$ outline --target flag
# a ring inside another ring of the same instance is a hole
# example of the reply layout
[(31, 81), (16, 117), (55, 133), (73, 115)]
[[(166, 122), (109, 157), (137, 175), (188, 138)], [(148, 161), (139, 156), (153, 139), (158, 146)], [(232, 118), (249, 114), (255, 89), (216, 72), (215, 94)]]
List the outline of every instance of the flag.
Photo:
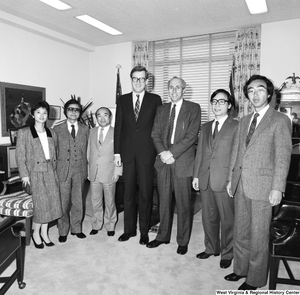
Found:
[(115, 102), (117, 105), (119, 97), (122, 95), (122, 91), (120, 79), (119, 69), (118, 67), (117, 74), (116, 91), (116, 100)]

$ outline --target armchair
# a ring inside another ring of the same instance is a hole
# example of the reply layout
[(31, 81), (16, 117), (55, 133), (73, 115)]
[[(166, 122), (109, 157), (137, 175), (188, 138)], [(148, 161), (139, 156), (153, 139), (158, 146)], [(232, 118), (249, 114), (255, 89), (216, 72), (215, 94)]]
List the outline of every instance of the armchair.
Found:
[(0, 283), (4, 285), (0, 289), (0, 295), (6, 294), (6, 292), (14, 282), (17, 279), (20, 289), (24, 289), (26, 285), (23, 281), (24, 273), (24, 260), (25, 244), (21, 237), (20, 232), (20, 228), (16, 217), (6, 217), (0, 224), (0, 275), (5, 270), (12, 260), (16, 259), (16, 269), (10, 277), (0, 277)]

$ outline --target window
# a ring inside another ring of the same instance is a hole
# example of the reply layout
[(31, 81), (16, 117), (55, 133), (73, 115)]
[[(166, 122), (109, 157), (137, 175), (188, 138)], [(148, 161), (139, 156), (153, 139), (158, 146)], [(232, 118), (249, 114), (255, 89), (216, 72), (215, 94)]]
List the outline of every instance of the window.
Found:
[(149, 42), (148, 55), (149, 58), (148, 69), (150, 73), (148, 89), (160, 95), (164, 101), (168, 100), (167, 82), (174, 76), (182, 77), (186, 81), (187, 85), (186, 91), (184, 97), (201, 105), (202, 123), (212, 120), (214, 116), (211, 111), (209, 100), (211, 93), (219, 88), (223, 88), (229, 91), (229, 81), (231, 72), (235, 42), (235, 31), (230, 32), (188, 37)]

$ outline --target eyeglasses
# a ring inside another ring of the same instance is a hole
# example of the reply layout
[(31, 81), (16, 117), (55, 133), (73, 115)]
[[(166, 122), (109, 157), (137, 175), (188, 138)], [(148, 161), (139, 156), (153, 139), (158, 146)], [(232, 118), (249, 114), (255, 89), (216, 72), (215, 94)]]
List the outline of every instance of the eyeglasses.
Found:
[(79, 108), (75, 108), (69, 107), (66, 109), (70, 112), (80, 113), (81, 110)]
[(138, 78), (136, 77), (132, 77), (132, 81), (136, 83), (137, 82), (144, 83), (146, 80), (146, 78), (142, 77)]
[(227, 102), (229, 101), (224, 99), (215, 100), (217, 99), (212, 99), (211, 102), (212, 105), (215, 105), (220, 104), (218, 105), (223, 105)]

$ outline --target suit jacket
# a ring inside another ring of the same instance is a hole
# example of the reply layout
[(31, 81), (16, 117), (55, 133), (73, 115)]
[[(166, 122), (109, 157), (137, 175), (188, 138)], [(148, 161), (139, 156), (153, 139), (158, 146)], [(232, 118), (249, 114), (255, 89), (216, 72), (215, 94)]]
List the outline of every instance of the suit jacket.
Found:
[(149, 164), (154, 163), (156, 153), (151, 136), (151, 133), (157, 108), (161, 105), (161, 100), (160, 96), (151, 93), (145, 92), (137, 123), (135, 119), (133, 102), (132, 97), (132, 93), (125, 94), (119, 98), (116, 111), (116, 115), (114, 139), (114, 154), (121, 154), (121, 159), (123, 163), (128, 163), (132, 162), (135, 156), (144, 164)]
[(228, 116), (217, 135), (214, 142), (212, 136), (212, 127), (214, 120), (207, 123), (202, 126), (197, 148), (196, 158), (195, 160), (194, 177), (199, 179), (199, 188), (202, 190), (207, 190), (210, 181), (211, 189), (216, 192), (225, 191), (228, 179), (230, 157), (234, 136), (238, 126), (238, 121)]
[[(69, 137), (70, 133), (67, 124), (66, 120), (61, 123), (61, 124), (54, 126), (54, 130), (58, 137), (58, 157), (57, 170), (60, 181), (66, 181), (69, 172), (70, 162), (70, 142)], [(83, 162), (82, 169), (82, 175), (87, 179), (87, 147), (89, 132), (89, 128), (85, 125), (78, 122), (78, 131), (76, 137), (78, 147), (77, 150), (81, 157)]]
[(98, 131), (100, 127), (95, 128), (91, 129), (89, 137), (87, 152), (89, 175), (91, 182), (97, 181), (104, 182), (102, 183), (112, 182), (112, 178), (115, 174), (118, 175), (122, 175), (122, 167), (115, 166), (114, 161), (114, 129), (111, 125), (102, 144), (100, 144), (98, 140)]
[[(173, 146), (169, 150), (167, 147), (167, 141), (168, 123), (170, 115), (171, 103), (165, 104), (158, 108), (157, 114), (155, 118), (152, 134), (153, 141), (158, 154), (164, 151), (170, 150), (175, 160), (175, 172), (178, 177), (188, 177), (193, 175), (195, 152), (195, 143), (197, 139), (201, 121), (201, 113), (200, 106), (195, 103), (183, 100), (183, 102), (178, 117), (176, 126)], [(161, 172), (166, 165), (161, 161), (159, 156), (156, 156), (155, 167), (158, 172)]]
[(276, 111), (271, 106), (267, 111), (253, 134), (247, 148), (245, 143), (252, 115), (251, 113), (240, 120), (234, 141), (230, 164), (230, 169), (229, 180), (231, 180), (231, 185), (232, 193), (235, 193), (239, 182), (241, 179), (245, 196), (250, 199), (268, 201), (268, 197), (271, 190), (285, 191), (286, 181), (290, 163), (292, 147), (291, 132), (291, 121), (286, 115)]
[[(30, 172), (44, 172), (48, 171), (48, 164), (46, 160), (42, 145), (39, 138), (34, 126), (27, 128), (19, 129), (17, 134), (16, 159), (20, 176), (21, 178), (26, 177), (30, 177)], [(50, 156), (50, 160), (52, 163), (53, 168), (55, 171), (57, 164), (56, 148), (57, 144), (57, 136), (54, 131), (49, 129), (45, 127), (48, 139)]]

